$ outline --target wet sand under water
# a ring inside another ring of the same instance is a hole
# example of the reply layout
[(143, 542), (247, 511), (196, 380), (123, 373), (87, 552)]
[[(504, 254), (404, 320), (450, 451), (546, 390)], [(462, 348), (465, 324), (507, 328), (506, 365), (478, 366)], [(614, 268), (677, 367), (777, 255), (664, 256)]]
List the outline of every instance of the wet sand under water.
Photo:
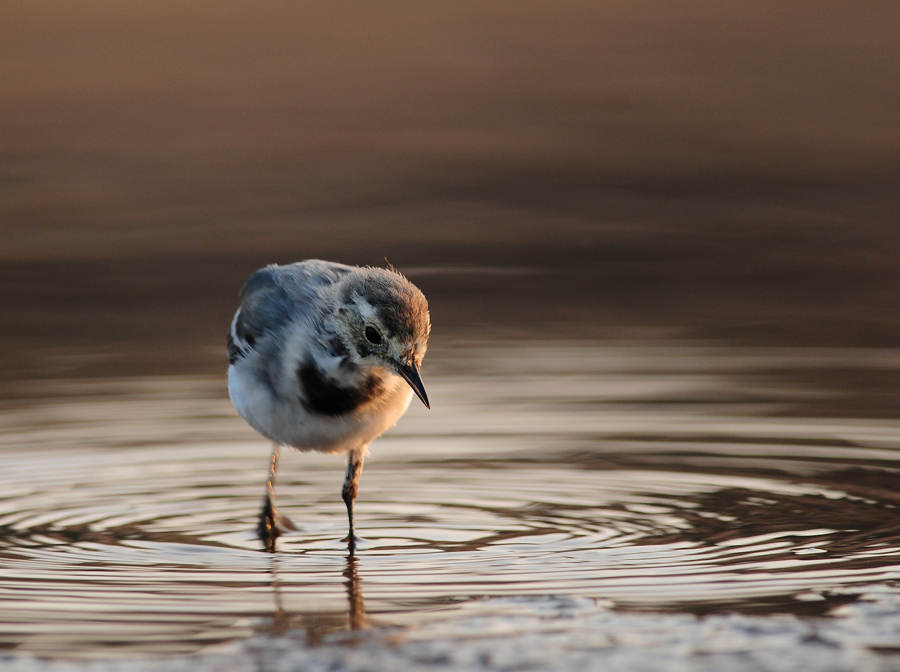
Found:
[(346, 558), (339, 458), (289, 453), (281, 467), (280, 504), (301, 529), (283, 537), (277, 555), (261, 553), (253, 534), (269, 449), (231, 410), (218, 378), (74, 379), (31, 383), (31, 401), (6, 402), (0, 421), (4, 466), (0, 488), (0, 642), (5, 670), (66, 669), (75, 662), (38, 662), (32, 655), (93, 660), (91, 669), (119, 669), (96, 659), (132, 655), (128, 669), (160, 669), (183, 664), (202, 669), (319, 669), (517, 669), (525, 663), (557, 669), (627, 669), (664, 660), (687, 669), (893, 669), (900, 632), (900, 490), (900, 420), (836, 413), (835, 405), (852, 409), (859, 390), (810, 384), (848, 371), (900, 373), (900, 352), (894, 350), (746, 348), (672, 342), (640, 345), (541, 343), (481, 346), (435, 356), (426, 370), (434, 411), (413, 408), (401, 424), (373, 446), (358, 502), (358, 528), (366, 540), (356, 560)]

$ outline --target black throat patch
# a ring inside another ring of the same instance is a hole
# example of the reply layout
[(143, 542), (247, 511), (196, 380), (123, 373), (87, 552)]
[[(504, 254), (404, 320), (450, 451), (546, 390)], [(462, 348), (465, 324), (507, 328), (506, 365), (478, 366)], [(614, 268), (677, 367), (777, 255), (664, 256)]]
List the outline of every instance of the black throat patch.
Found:
[(384, 388), (381, 383), (376, 377), (368, 377), (362, 380), (358, 387), (343, 387), (338, 385), (323, 374), (312, 361), (308, 360), (299, 367), (297, 374), (302, 388), (303, 396), (301, 400), (302, 405), (310, 412), (328, 416), (338, 416), (352, 412), (381, 394)]

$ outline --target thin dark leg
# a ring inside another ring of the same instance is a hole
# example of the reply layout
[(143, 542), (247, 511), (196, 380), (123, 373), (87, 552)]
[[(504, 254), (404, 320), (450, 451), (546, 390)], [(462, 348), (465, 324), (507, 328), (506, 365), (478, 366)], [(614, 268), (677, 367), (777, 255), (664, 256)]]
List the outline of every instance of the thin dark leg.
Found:
[(348, 457), (348, 461), (342, 491), (342, 497), (347, 508), (349, 525), (349, 533), (345, 540), (348, 542), (348, 551), (351, 556), (355, 554), (357, 538), (355, 532), (353, 505), (358, 493), (358, 486), (363, 464), (363, 455), (355, 452), (351, 452)]
[(274, 489), (279, 447), (277, 443), (273, 443), (273, 447), (267, 488), (264, 498), (257, 529), (258, 537), (262, 543), (266, 552), (275, 552), (276, 541), (281, 532), (278, 527), (279, 517), (275, 504), (275, 496)]

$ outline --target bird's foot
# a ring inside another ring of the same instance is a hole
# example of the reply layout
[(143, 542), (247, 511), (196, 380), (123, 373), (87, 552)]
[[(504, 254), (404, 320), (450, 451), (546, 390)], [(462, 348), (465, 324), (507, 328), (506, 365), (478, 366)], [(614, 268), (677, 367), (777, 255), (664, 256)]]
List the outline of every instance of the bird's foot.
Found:
[(363, 540), (356, 535), (354, 531), (351, 531), (346, 537), (342, 539), (342, 543), (348, 543), (348, 552), (350, 556), (354, 556), (358, 547), (358, 543)]
[(279, 515), (270, 497), (267, 495), (264, 499), (263, 505), (260, 514), (257, 529), (257, 535), (263, 546), (265, 551), (270, 553), (275, 552), (276, 545), (276, 541), (281, 532), (279, 528)]

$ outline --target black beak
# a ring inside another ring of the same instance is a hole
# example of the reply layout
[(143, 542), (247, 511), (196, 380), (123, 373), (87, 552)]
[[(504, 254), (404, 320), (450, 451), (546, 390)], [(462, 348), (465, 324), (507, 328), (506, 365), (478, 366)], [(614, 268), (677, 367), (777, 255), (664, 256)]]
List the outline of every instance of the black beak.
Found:
[(397, 368), (399, 375), (403, 377), (426, 407), (430, 409), (430, 406), (421, 376), (415, 363), (407, 365), (399, 364)]

